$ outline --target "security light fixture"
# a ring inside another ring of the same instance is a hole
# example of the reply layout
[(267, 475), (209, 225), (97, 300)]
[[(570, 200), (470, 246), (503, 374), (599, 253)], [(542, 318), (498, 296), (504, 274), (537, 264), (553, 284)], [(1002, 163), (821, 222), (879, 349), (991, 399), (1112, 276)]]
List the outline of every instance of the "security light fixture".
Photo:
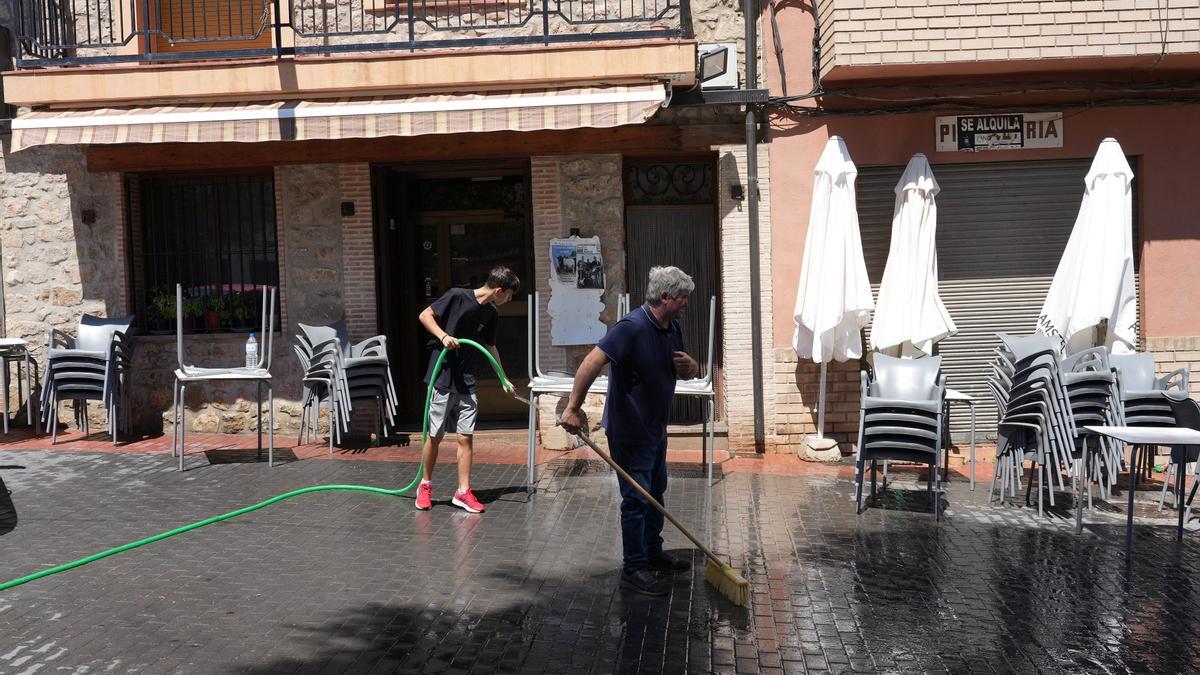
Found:
[(729, 50), (727, 46), (718, 44), (710, 44), (699, 46), (697, 80), (702, 83), (710, 81), (723, 75), (728, 71)]

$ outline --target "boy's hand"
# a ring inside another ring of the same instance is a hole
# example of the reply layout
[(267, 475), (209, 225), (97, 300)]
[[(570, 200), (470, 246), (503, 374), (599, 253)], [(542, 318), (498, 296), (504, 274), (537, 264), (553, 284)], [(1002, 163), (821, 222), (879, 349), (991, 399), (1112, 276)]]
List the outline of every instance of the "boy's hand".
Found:
[(450, 350), (454, 350), (458, 349), (460, 345), (457, 339), (452, 336), (448, 334), (443, 336), (442, 340), (442, 344), (445, 348)]
[(567, 408), (563, 412), (558, 423), (567, 431), (573, 434), (580, 434), (582, 430), (587, 429), (587, 419), (586, 415), (581, 409), (575, 408)]

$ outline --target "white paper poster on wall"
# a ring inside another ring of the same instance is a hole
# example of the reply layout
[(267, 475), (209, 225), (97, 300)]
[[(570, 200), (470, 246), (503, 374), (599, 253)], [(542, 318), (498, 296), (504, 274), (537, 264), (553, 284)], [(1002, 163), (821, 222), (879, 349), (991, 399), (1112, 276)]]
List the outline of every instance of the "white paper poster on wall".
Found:
[(553, 239), (550, 243), (550, 256), (551, 262), (549, 311), (551, 322), (551, 343), (556, 346), (596, 344), (605, 334), (608, 329), (599, 317), (605, 306), (601, 300), (606, 285), (599, 237), (584, 238), (573, 236), (565, 239)]

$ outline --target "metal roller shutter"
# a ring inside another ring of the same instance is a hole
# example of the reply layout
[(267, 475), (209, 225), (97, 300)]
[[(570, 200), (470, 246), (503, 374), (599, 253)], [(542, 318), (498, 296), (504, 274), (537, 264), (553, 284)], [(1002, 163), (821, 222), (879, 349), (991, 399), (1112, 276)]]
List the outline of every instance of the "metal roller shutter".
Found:
[[(999, 332), (1031, 334), (1078, 212), (1090, 159), (1028, 162), (1011, 162), (933, 166), (941, 191), (937, 198), (939, 223), (937, 233), (940, 295), (960, 332), (938, 344), (938, 352), (943, 357), (948, 386), (976, 397), (978, 438), (995, 438), (996, 412), (986, 385), (987, 366)], [(876, 292), (887, 260), (896, 183), (904, 170), (901, 166), (860, 168), (857, 195), (861, 231), (869, 277)], [(965, 440), (970, 430), (969, 415), (956, 406), (952, 412), (952, 435), (958, 440)], [(1135, 255), (1139, 249), (1137, 228), (1134, 224)], [(1135, 181), (1133, 210), (1137, 214)]]

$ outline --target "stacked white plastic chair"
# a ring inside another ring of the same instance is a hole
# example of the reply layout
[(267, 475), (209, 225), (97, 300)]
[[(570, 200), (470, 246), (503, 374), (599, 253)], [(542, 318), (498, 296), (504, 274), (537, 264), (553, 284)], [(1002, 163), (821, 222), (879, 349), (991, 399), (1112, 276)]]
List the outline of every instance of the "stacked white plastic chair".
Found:
[[(1162, 377), (1157, 377), (1153, 355), (1149, 353), (1110, 355), (1110, 360), (1117, 377), (1119, 408), (1123, 426), (1142, 427), (1176, 427), (1176, 417), (1168, 397), (1169, 394), (1186, 396), (1189, 388), (1189, 371), (1185, 368), (1178, 369)], [(1173, 452), (1164, 481), (1159, 503), (1160, 510), (1164, 507), (1166, 495), (1173, 482), (1172, 478), (1179, 469), (1180, 453)], [(1196, 462), (1195, 453), (1190, 453), (1183, 464), (1186, 472), (1186, 465)]]
[(1092, 506), (1092, 484), (1097, 482), (1104, 497), (1109, 499), (1112, 486), (1116, 483), (1122, 458), (1122, 446), (1111, 437), (1095, 434), (1087, 430), (1087, 426), (1115, 426), (1121, 423), (1116, 377), (1109, 362), (1110, 354), (1105, 346), (1087, 349), (1064, 358), (1060, 363), (1060, 370), (1066, 393), (1071, 424), (1074, 430), (1071, 449), (1074, 472), (1081, 504), (1085, 487), (1088, 509)]
[(315, 432), (320, 407), (331, 409), (330, 452), (335, 441), (340, 442), (349, 431), (354, 400), (372, 399), (376, 403), (378, 442), (393, 428), (397, 405), (397, 400), (386, 350), (386, 336), (378, 335), (351, 345), (345, 321), (339, 321), (327, 326), (311, 326), (298, 323), (302, 333), (297, 335), (296, 352), (305, 373), (302, 379), (302, 418), (299, 442), (303, 442), (306, 431), (310, 438)]
[(1065, 390), (1060, 376), (1056, 347), (1052, 340), (1043, 336), (1011, 336), (999, 334), (1003, 344), (992, 364), (992, 378), (988, 384), (996, 400), (1000, 417), (998, 426), (997, 459), (989, 501), (998, 481), (1000, 488), (999, 499), (1003, 503), (1007, 494), (1015, 497), (1020, 488), (1020, 475), (1025, 458), (1033, 462), (1031, 469), (1037, 471), (1039, 513), (1044, 513), (1043, 496), (1048, 483), (1051, 487), (1049, 498), (1051, 506), (1055, 504), (1052, 486), (1057, 477), (1060, 488), (1065, 488), (1060, 471), (1054, 469), (1070, 462), (1073, 435)]
[(1118, 444), (1085, 431), (1084, 427), (1091, 425), (1115, 425), (1121, 422), (1116, 403), (1116, 381), (1109, 364), (1107, 350), (1102, 347), (1086, 350), (1061, 360), (1054, 340), (1042, 335), (1016, 336), (1000, 334), (1002, 345), (996, 352), (988, 385), (996, 401), (1000, 417), (998, 428), (997, 463), (989, 499), (999, 483), (1001, 502), (1021, 490), (1020, 475), (1025, 460), (1032, 461), (1028, 493), (1033, 487), (1033, 471), (1037, 474), (1039, 515), (1045, 512), (1044, 497), (1048, 494), (1049, 505), (1055, 506), (1055, 485), (1065, 491), (1064, 473), (1069, 475), (1081, 504), (1086, 490), (1089, 506), (1092, 498), (1091, 484), (1097, 482), (1106, 497), (1115, 482), (1121, 459), (1121, 450)]
[(49, 347), (46, 370), (40, 398), (43, 422), (52, 432), (52, 443), (57, 440), (59, 402), (73, 401), (75, 422), (84, 433), (89, 433), (86, 401), (101, 400), (107, 413), (108, 431), (115, 445), (119, 431), (130, 429), (128, 416), (121, 418), (122, 410), (128, 411), (128, 381), (132, 346), (127, 334), (134, 317), (110, 319), (85, 314), (81, 318), (75, 338), (57, 329), (50, 329), (48, 339)]
[(856, 469), (856, 498), (857, 512), (861, 513), (863, 486), (867, 462), (871, 462), (871, 495), (876, 493), (876, 470), (878, 460), (896, 460), (929, 464), (928, 489), (932, 494), (935, 520), (941, 520), (941, 473), (938, 469), (943, 451), (943, 417), (945, 406), (945, 384), (941, 371), (941, 357), (927, 357), (916, 359), (900, 359), (876, 353), (873, 358), (873, 373), (860, 372), (861, 398)]

